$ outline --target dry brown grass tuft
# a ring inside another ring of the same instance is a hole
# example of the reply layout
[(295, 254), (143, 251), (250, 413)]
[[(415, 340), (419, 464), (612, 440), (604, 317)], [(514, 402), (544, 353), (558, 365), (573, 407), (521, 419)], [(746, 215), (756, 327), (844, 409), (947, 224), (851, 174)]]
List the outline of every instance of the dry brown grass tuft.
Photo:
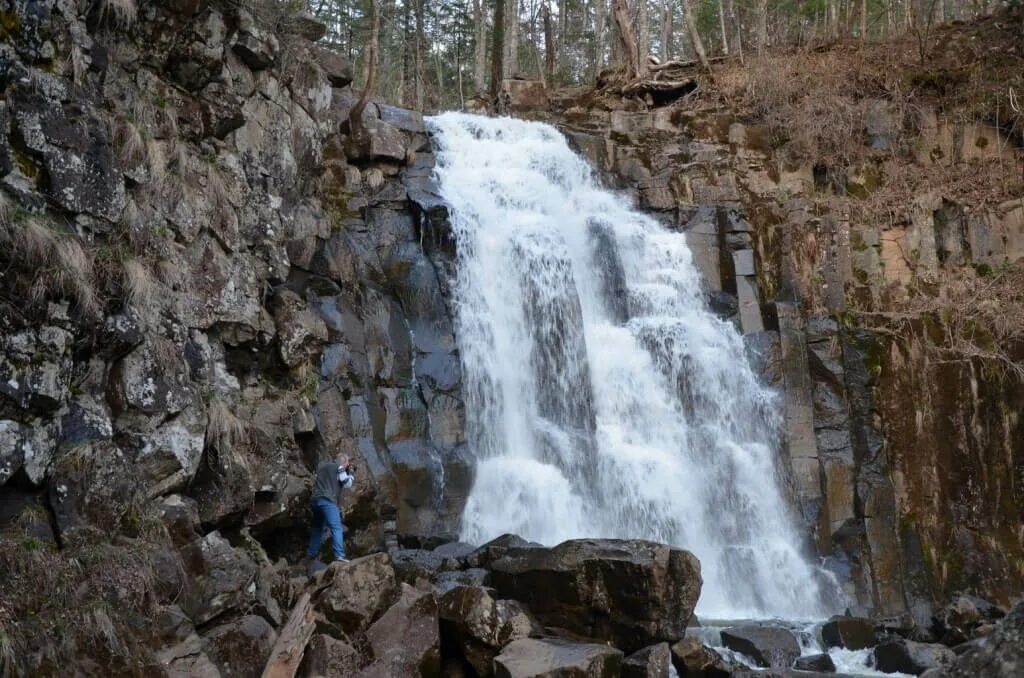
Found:
[(136, 123), (126, 120), (120, 120), (115, 124), (112, 136), (114, 145), (119, 158), (126, 167), (133, 168), (143, 165), (149, 166), (148, 145), (143, 135)]
[(249, 432), (246, 423), (235, 415), (230, 406), (217, 398), (212, 398), (209, 403), (207, 414), (206, 444), (220, 452), (226, 452), (232, 450), (238, 444), (248, 439)]
[(107, 22), (116, 28), (125, 29), (131, 27), (135, 22), (137, 15), (137, 8), (135, 0), (96, 0), (98, 11), (101, 21)]
[(156, 302), (160, 287), (157, 281), (146, 266), (137, 259), (131, 258), (123, 262), (122, 268), (123, 272), (123, 287), (125, 294), (125, 303), (130, 306), (140, 311), (152, 308)]

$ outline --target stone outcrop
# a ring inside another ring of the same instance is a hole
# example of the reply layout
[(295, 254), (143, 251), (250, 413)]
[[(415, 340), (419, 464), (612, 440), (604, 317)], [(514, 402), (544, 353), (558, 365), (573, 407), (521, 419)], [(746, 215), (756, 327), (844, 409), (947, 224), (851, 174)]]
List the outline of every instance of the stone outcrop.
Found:
[(493, 585), (502, 595), (524, 602), (545, 625), (567, 629), (582, 636), (609, 641), (629, 653), (660, 641), (675, 641), (682, 638), (700, 592), (701, 583), (699, 563), (689, 552), (650, 542), (602, 540), (572, 540), (553, 548), (529, 547), (514, 548), (490, 564)]
[(623, 658), (623, 652), (605, 645), (576, 643), (554, 639), (521, 639), (509, 644), (494, 661), (496, 678), (554, 678), (558, 677), (589, 678), (613, 678), (620, 675)]
[(939, 669), (927, 672), (928, 678), (965, 678), (969, 676), (991, 676), (995, 678), (1007, 678), (1021, 674), (1024, 670), (1024, 603), (1017, 603), (1007, 616), (997, 624), (995, 630), (985, 637), (970, 643), (953, 662)]
[(800, 654), (800, 647), (795, 637), (786, 629), (769, 626), (740, 626), (724, 629), (721, 633), (722, 643), (726, 647), (749, 657), (759, 666), (771, 668), (789, 668)]

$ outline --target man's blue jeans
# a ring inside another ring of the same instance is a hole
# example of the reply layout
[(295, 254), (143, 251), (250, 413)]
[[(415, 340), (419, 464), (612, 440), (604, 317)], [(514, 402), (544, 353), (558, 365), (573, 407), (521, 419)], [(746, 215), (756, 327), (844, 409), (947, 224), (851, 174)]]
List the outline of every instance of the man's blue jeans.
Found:
[(313, 513), (313, 526), (307, 555), (312, 558), (318, 554), (323, 538), (323, 530), (325, 525), (330, 529), (333, 552), (336, 560), (345, 558), (344, 543), (344, 533), (338, 506), (333, 502), (323, 498), (318, 498), (311, 501), (311, 509)]

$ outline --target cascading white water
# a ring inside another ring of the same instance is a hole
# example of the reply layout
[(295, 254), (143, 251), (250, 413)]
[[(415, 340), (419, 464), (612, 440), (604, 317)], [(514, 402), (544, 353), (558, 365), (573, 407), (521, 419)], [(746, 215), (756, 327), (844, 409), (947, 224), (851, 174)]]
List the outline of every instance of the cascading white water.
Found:
[(697, 612), (720, 618), (761, 617), (817, 618), (832, 611), (817, 571), (802, 557), (774, 466), (779, 424), (774, 393), (757, 383), (736, 330), (707, 311), (699, 277), (682, 234), (669, 231), (596, 183), (587, 164), (572, 152), (558, 130), (540, 123), (448, 113), (429, 119), (437, 154), (436, 173), (457, 240), (456, 330), (463, 367), (469, 443), (478, 460), (477, 475), (464, 515), (463, 539), (479, 543), (509, 531), (548, 545), (576, 537), (646, 538), (686, 547), (699, 557), (705, 582)]

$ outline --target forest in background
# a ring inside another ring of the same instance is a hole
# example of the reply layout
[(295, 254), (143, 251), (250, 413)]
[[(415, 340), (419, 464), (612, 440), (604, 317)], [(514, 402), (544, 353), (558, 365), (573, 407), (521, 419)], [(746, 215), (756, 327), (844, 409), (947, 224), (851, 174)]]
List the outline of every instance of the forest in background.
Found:
[[(610, 65), (646, 64), (648, 54), (662, 61), (697, 59), (703, 50), (709, 58), (741, 58), (769, 47), (816, 47), (844, 39), (875, 41), (911, 33), (924, 46), (933, 27), (943, 22), (970, 19), (999, 10), (1020, 0), (448, 0), (309, 0), (309, 9), (329, 27), (325, 45), (349, 57), (362, 75), (375, 3), (379, 22), (375, 98), (426, 112), (466, 107), (466, 102), (491, 91), (496, 68), (503, 78), (542, 79), (550, 88), (594, 83), (599, 73)], [(620, 25), (635, 33), (631, 42), (622, 40)], [(628, 42), (636, 43), (635, 56), (623, 53)]]

